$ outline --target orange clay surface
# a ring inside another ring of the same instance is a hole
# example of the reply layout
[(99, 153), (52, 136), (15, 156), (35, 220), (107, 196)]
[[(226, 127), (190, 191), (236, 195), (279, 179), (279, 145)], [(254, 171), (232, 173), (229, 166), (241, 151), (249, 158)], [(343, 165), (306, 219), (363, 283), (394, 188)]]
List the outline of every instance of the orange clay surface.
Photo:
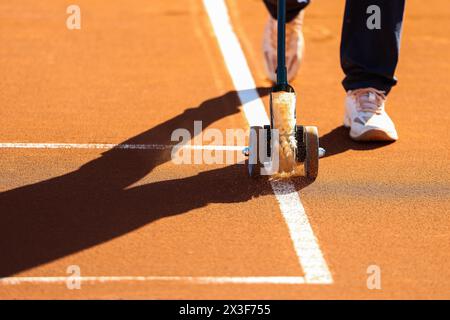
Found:
[[(342, 125), (344, 95), (340, 82), (343, 76), (339, 66), (339, 40), (344, 1), (318, 0), (307, 9), (305, 20), (306, 56), (297, 79), (291, 83), (297, 89), (297, 117), (302, 124), (319, 126), (320, 143), (328, 152), (321, 161), (318, 180), (297, 189), (333, 280), (332, 284), (204, 284), (169, 281), (127, 281), (83, 283), (80, 290), (69, 290), (64, 283), (44, 283), (0, 284), (0, 299), (46, 298), (263, 299), (359, 298), (363, 299), (408, 298), (450, 298), (450, 172), (449, 168), (450, 8), (447, 0), (408, 0), (398, 73), (399, 84), (390, 95), (386, 106), (399, 131), (400, 141), (391, 144), (353, 143)], [(78, 265), (83, 276), (189, 276), (234, 277), (303, 275), (288, 229), (268, 181), (249, 181), (242, 165), (174, 165), (170, 160), (170, 152), (156, 150), (34, 149), (1, 148), (0, 159), (0, 277), (46, 277), (65, 276), (69, 265)], [(192, 129), (194, 120), (203, 120), (203, 128), (247, 128), (247, 123), (202, 1), (198, 0), (174, 1), (77, 1), (82, 13), (81, 31), (66, 29), (66, 4), (59, 1), (1, 1), (0, 12), (0, 144), (22, 142), (168, 144), (174, 128)], [(227, 0), (232, 23), (266, 107), (269, 83), (264, 76), (261, 48), (262, 32), (267, 15), (261, 0)], [(366, 284), (370, 264), (381, 268), (381, 290), (369, 290)]]

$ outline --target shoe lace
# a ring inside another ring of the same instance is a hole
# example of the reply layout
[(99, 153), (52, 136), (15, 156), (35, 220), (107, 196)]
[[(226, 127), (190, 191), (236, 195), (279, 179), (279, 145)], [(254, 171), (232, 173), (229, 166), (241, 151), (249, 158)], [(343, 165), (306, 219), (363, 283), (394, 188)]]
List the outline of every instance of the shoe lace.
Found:
[(356, 104), (357, 111), (362, 112), (368, 112), (376, 114), (381, 114), (383, 110), (383, 103), (385, 102), (386, 98), (385, 92), (374, 88), (364, 88), (362, 89), (358, 89), (351, 91), (351, 95), (354, 97)]

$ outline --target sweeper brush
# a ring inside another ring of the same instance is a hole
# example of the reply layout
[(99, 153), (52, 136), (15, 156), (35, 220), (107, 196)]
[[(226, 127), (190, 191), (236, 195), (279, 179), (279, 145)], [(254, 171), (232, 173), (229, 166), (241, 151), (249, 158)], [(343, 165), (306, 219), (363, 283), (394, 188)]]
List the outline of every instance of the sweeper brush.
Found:
[(304, 163), (304, 173), (308, 179), (314, 179), (318, 176), (319, 157), (324, 155), (325, 150), (319, 147), (318, 131), (316, 127), (297, 125), (296, 114), (296, 95), (293, 87), (288, 84), (285, 53), (286, 0), (278, 0), (277, 67), (277, 81), (271, 91), (270, 98), (270, 116), (271, 124), (264, 126), (255, 126), (250, 128), (250, 140), (247, 152), (248, 157), (247, 164), (248, 172), (251, 177), (256, 177), (262, 175), (270, 175), (277, 178), (287, 178), (300, 175), (302, 170), (298, 167), (300, 163)]

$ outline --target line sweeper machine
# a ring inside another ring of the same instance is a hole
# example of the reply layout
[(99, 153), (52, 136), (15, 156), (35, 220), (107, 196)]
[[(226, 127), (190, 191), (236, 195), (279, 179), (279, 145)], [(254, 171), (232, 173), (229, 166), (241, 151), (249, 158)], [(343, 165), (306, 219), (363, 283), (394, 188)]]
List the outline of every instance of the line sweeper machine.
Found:
[[(286, 0), (278, 0), (277, 62), (277, 81), (270, 92), (270, 125), (260, 126), (252, 126), (250, 130), (249, 145), (245, 153), (248, 157), (246, 162), (249, 175), (254, 178), (264, 174), (269, 174), (281, 177), (291, 177), (300, 175), (298, 164), (303, 163), (305, 177), (314, 180), (318, 176), (319, 158), (325, 154), (325, 150), (319, 147), (318, 127), (297, 125), (296, 120), (296, 95), (293, 87), (288, 84), (286, 64), (285, 47)], [(275, 158), (277, 162), (275, 171), (265, 171), (271, 173), (263, 173), (262, 169), (267, 163), (271, 163), (272, 169)]]

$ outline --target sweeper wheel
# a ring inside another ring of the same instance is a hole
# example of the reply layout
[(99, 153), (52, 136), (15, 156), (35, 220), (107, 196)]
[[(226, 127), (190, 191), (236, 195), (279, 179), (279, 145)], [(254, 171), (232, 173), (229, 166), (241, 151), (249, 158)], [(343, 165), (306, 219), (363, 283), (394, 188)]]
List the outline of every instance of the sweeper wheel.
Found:
[(248, 156), (246, 160), (246, 165), (248, 172), (249, 177), (256, 178), (260, 176), (262, 163), (260, 156), (259, 148), (261, 139), (261, 134), (263, 131), (261, 126), (251, 126), (250, 129), (249, 141), (248, 152)]
[(305, 156), (304, 165), (305, 173), (306, 177), (313, 180), (317, 178), (319, 166), (319, 139), (317, 127), (313, 126), (304, 126), (304, 138)]

